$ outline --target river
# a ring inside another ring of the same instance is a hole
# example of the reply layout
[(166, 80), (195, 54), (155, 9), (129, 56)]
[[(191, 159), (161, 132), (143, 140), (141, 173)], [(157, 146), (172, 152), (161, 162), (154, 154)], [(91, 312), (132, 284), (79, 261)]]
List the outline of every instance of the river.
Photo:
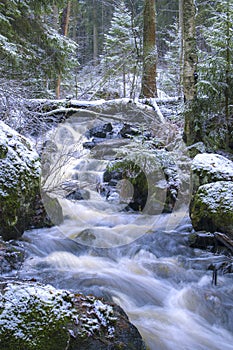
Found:
[[(19, 272), (19, 278), (34, 279), (61, 288), (95, 294), (117, 303), (125, 310), (130, 320), (138, 329), (150, 350), (231, 350), (233, 345), (233, 292), (232, 275), (219, 273), (217, 286), (212, 284), (212, 272), (207, 266), (224, 261), (225, 257), (197, 249), (193, 249), (188, 246), (188, 236), (192, 230), (188, 214), (187, 202), (182, 204), (170, 214), (161, 213), (149, 214), (143, 210), (138, 213), (123, 210), (122, 204), (117, 199), (111, 201), (100, 195), (96, 189), (103, 180), (103, 172), (109, 161), (113, 160), (111, 142), (114, 146), (114, 153), (120, 146), (119, 141), (110, 140), (104, 147), (100, 145), (96, 152), (83, 149), (82, 144), (86, 139), (85, 132), (96, 120), (96, 115), (87, 117), (85, 113), (72, 118), (74, 119), (64, 125), (50, 138), (53, 142), (45, 152), (44, 163), (50, 162), (50, 171), (52, 163), (53, 172), (45, 170), (42, 180), (43, 184), (60, 202), (65, 218), (63, 223), (52, 228), (36, 229), (25, 232), (23, 237), (27, 258)], [(70, 179), (77, 181), (88, 196), (82, 200), (69, 200), (64, 198), (64, 184)], [(64, 145), (71, 147), (68, 152), (64, 150)], [(60, 153), (65, 154), (65, 162)]]

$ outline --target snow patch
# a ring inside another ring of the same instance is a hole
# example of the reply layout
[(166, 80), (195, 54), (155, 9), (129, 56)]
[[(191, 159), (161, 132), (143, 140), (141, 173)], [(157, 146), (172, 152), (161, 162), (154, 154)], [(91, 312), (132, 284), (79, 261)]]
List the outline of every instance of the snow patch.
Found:
[(8, 196), (8, 190), (15, 187), (20, 179), (21, 183), (21, 188), (26, 190), (26, 184), (23, 179), (22, 175), (26, 173), (30, 174), (29, 176), (33, 178), (39, 178), (40, 174), (40, 164), (38, 154), (34, 151), (31, 143), (25, 138), (12, 129), (1, 121), (0, 122), (0, 189), (0, 195), (4, 197)]
[(40, 336), (47, 336), (50, 329), (59, 329), (59, 325), (63, 327), (67, 327), (67, 333), (74, 337), (81, 337), (92, 336), (99, 333), (104, 329), (106, 338), (112, 338), (115, 333), (114, 323), (118, 319), (114, 315), (113, 307), (92, 296), (85, 296), (81, 294), (74, 294), (68, 291), (56, 289), (50, 285), (41, 285), (37, 283), (25, 283), (17, 282), (5, 284), (5, 283), (0, 284), (0, 310), (1, 314), (0, 323), (0, 337), (4, 337), (9, 335), (13, 338), (22, 340), (26, 343), (34, 343), (35, 347), (40, 340)]
[(198, 190), (197, 195), (201, 200), (201, 201), (207, 205), (208, 209), (209, 209), (213, 212), (215, 212), (219, 211), (219, 208), (225, 208), (228, 212), (232, 211), (233, 213), (233, 184), (232, 182), (224, 181), (218, 181), (220, 182), (216, 182), (207, 184), (200, 186)]
[(196, 172), (200, 172), (205, 171), (211, 174), (216, 176), (220, 180), (226, 180), (228, 181), (233, 180), (233, 162), (222, 156), (217, 154), (212, 154), (205, 153), (201, 154), (198, 154), (194, 159), (191, 166), (192, 170)]

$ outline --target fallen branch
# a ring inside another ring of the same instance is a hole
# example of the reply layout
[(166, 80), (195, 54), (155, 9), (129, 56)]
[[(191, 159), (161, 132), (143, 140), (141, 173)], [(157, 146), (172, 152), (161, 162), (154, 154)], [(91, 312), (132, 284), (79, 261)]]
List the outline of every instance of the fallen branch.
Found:
[(161, 123), (164, 124), (166, 123), (166, 121), (157, 103), (155, 98), (148, 98), (150, 99), (140, 100), (138, 101), (145, 104), (146, 104), (152, 107), (154, 110)]
[(214, 235), (217, 241), (218, 241), (231, 251), (233, 254), (233, 240), (231, 239), (226, 235), (222, 233), (216, 232), (215, 231)]

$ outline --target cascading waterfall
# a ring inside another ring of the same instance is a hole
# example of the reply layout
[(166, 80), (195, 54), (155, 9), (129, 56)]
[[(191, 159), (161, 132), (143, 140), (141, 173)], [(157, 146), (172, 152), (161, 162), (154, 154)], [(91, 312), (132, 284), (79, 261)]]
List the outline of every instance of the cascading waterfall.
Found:
[[(90, 152), (82, 149), (87, 121), (75, 117), (64, 128), (59, 130), (54, 139), (57, 147), (47, 150), (43, 165), (52, 166), (53, 172), (44, 173), (44, 185), (59, 201), (62, 206), (65, 218), (63, 224), (47, 229), (32, 230), (24, 233), (24, 244), (28, 257), (19, 273), (21, 278), (35, 278), (44, 283), (49, 283), (57, 287), (94, 294), (108, 299), (112, 299), (122, 307), (139, 330), (149, 350), (231, 350), (233, 345), (232, 279), (230, 275), (219, 275), (217, 286), (212, 285), (212, 272), (207, 270), (208, 265), (223, 261), (225, 257), (191, 248), (187, 245), (188, 235), (192, 229), (185, 206), (181, 206), (171, 214), (162, 214), (150, 215), (143, 213), (127, 212), (123, 210), (126, 205), (116, 201), (109, 201), (98, 192), (98, 186), (103, 182), (103, 172), (111, 158), (110, 143), (102, 147), (102, 157), (90, 157)], [(82, 190), (83, 200), (68, 200), (64, 195), (69, 187), (73, 190), (77, 183)], [(64, 157), (55, 158), (59, 152), (64, 152)], [(112, 140), (115, 148), (119, 148), (117, 141)], [(67, 153), (66, 145), (71, 146)]]

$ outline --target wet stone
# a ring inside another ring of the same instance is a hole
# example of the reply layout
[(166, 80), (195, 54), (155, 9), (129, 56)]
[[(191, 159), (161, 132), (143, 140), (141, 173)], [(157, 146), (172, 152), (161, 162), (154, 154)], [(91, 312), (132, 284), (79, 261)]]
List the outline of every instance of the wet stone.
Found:
[(189, 236), (189, 246), (193, 248), (205, 249), (212, 248), (214, 247), (215, 243), (215, 237), (213, 233), (201, 232), (194, 232), (196, 233), (191, 233)]
[(93, 137), (102, 138), (106, 138), (108, 133), (111, 133), (113, 128), (111, 123), (105, 123), (107, 124), (99, 125), (89, 130), (86, 134), (87, 137), (89, 138)]

